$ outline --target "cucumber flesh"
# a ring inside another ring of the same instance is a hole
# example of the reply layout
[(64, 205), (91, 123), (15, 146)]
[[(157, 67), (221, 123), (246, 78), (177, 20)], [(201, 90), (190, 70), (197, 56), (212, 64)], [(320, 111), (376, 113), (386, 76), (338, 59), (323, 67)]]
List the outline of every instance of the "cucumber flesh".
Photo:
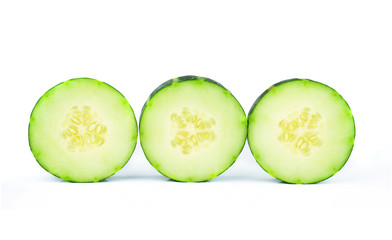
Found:
[(251, 151), (259, 165), (267, 172), (276, 178), (289, 183), (315, 183), (326, 179), (332, 176), (342, 168), (348, 159), (352, 151), (355, 137), (355, 126), (353, 116), (347, 103), (335, 90), (321, 83), (306, 79), (292, 79), (275, 84), (260, 96), (255, 102), (248, 115), (248, 140)]
[(38, 163), (46, 170), (52, 174), (67, 181), (78, 182), (97, 182), (114, 174), (128, 162), (135, 148), (137, 139), (137, 124), (132, 108), (124, 97), (116, 89), (105, 83), (90, 78), (79, 78), (64, 82), (47, 91), (38, 101), (31, 114), (29, 126), (29, 142), (31, 150)]
[(178, 181), (195, 182), (209, 180), (219, 175), (232, 165), (240, 153), (245, 143), (247, 131), (247, 121), (245, 113), (241, 106), (231, 93), (221, 85), (210, 79), (194, 76), (185, 76), (167, 81), (155, 90), (147, 101), (142, 111), (140, 122), (140, 137), (141, 145), (146, 156), (151, 165), (164, 175)]

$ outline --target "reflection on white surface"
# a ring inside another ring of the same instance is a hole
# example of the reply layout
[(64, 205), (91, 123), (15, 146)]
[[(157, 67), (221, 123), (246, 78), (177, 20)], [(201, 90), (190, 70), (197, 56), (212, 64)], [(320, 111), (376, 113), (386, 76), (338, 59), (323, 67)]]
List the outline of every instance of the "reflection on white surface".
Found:
[[(199, 239), (392, 239), (390, 228), (392, 224), (391, 215), (392, 110), (391, 79), (392, 36), (389, 29), (392, 18), (389, 1), (307, 1), (181, 1), (177, 0), (157, 1), (77, 1), (21, 1), (2, 1), (0, 5), (1, 36), (0, 41), (0, 102), (1, 190), (0, 239)], [(246, 147), (235, 164), (219, 177), (204, 183), (178, 183), (163, 177), (150, 166), (138, 145), (129, 163), (115, 175), (100, 183), (75, 184), (62, 181), (45, 172), (35, 161), (29, 149), (27, 134), (30, 113), (39, 97), (52, 86), (74, 77), (91, 77), (108, 83), (117, 88), (131, 104), (138, 120), (140, 111), (150, 92), (157, 86), (168, 79), (189, 74), (201, 75), (218, 81), (231, 91), (247, 112), (258, 96), (275, 82), (291, 78), (308, 78), (325, 83), (338, 91), (350, 105), (356, 122), (357, 135), (352, 155), (344, 168), (333, 177), (321, 183), (309, 185), (295, 185), (281, 183), (268, 175), (257, 164)]]

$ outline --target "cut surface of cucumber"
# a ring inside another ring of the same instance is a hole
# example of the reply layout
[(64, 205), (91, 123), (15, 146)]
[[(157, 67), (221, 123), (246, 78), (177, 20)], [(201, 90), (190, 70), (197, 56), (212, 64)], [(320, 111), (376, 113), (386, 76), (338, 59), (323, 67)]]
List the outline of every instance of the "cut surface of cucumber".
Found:
[(344, 99), (333, 89), (328, 86), (318, 82), (306, 79), (292, 79), (277, 83), (264, 92), (254, 103), (248, 115), (248, 140), (251, 151), (259, 165), (267, 172), (276, 178), (289, 183), (313, 183), (322, 181), (332, 176), (344, 166), (352, 151), (355, 137), (355, 124), (350, 108)]
[(247, 122), (246, 115), (241, 106), (231, 93), (221, 85), (214, 81), (206, 78), (194, 76), (185, 76), (167, 81), (157, 88), (150, 96), (143, 108), (140, 120), (140, 139), (143, 150), (148, 160), (154, 168), (164, 175), (174, 180), (192, 182), (206, 181), (215, 177), (222, 173), (234, 163), (244, 146), (247, 133)]
[(38, 163), (46, 170), (52, 174), (67, 181), (78, 182), (96, 182), (104, 179), (112, 175), (122, 168), (129, 160), (136, 146), (138, 130), (135, 116), (131, 107), (123, 95), (108, 84), (89, 78), (79, 78), (66, 81), (57, 85), (45, 93), (37, 102), (30, 116), (29, 131), (29, 142), (31, 150)]

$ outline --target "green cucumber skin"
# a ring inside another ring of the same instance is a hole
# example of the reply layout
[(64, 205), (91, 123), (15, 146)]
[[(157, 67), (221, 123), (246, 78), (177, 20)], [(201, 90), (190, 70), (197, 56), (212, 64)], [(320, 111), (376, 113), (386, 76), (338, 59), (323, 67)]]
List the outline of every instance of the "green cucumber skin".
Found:
[[(293, 79), (283, 80), (274, 84), (262, 93), (255, 101), (250, 109), (249, 113), (248, 111), (248, 116), (250, 116), (254, 109), (257, 105), (260, 100), (269, 92), (274, 88), (284, 83), (294, 81), (309, 81), (317, 83), (322, 84), (322, 83), (312, 80), (308, 79), (304, 79), (294, 78)], [(324, 83), (323, 85), (325, 85)]]
[[(329, 86), (325, 84), (309, 79), (306, 79), (294, 78), (292, 79), (284, 80), (276, 83), (274, 84), (266, 90), (256, 99), (251, 108), (248, 114), (248, 125), (247, 123), (248, 131), (249, 134), (249, 120), (251, 115), (261, 99), (269, 92), (274, 88), (275, 88), (280, 85), (288, 82), (297, 81), (306, 81), (313, 82), (319, 84), (324, 85), (334, 90), (336, 94), (337, 94), (343, 99), (347, 106), (348, 110), (349, 110), (354, 123), (353, 125), (354, 127), (354, 134), (353, 143), (350, 150), (350, 154), (348, 155), (346, 160), (345, 160), (340, 168), (338, 168), (336, 172), (330, 176), (318, 181), (309, 183), (295, 182), (288, 182), (275, 176), (262, 167), (260, 164), (258, 164), (263, 170), (275, 178), (279, 180), (284, 183), (295, 184), (313, 184), (321, 182), (326, 180), (332, 177), (344, 167), (351, 155), (354, 147), (354, 142), (356, 135), (356, 130), (354, 117), (351, 111), (351, 109), (349, 105), (344, 99), (336, 90)], [(254, 157), (254, 152), (253, 152), (251, 147), (249, 147), (252, 154)], [(249, 142), (249, 138), (247, 137), (248, 142)]]
[[(148, 103), (160, 90), (173, 84), (173, 83), (177, 83), (185, 81), (189, 81), (200, 80), (209, 82), (217, 85), (221, 87), (227, 91), (235, 99), (245, 115), (247, 115), (246, 114), (243, 108), (239, 102), (229, 90), (227, 89), (221, 84), (216, 81), (209, 78), (199, 76), (191, 75), (185, 75), (187, 76), (183, 76), (176, 78), (175, 78), (168, 80), (157, 87), (149, 96), (142, 109), (139, 120), (139, 134), (141, 138), (142, 132), (140, 131), (141, 127), (141, 123), (140, 125), (143, 115), (143, 113)], [(237, 156), (233, 157), (235, 160), (225, 169), (220, 173), (215, 176), (210, 177), (212, 178), (206, 179), (201, 181), (187, 180), (186, 181), (167, 176), (167, 175), (162, 172), (158, 169), (154, 167), (148, 159), (146, 155), (146, 157), (149, 162), (154, 168), (155, 169), (164, 176), (174, 181), (179, 182), (205, 182), (210, 180), (222, 174), (223, 173), (233, 165), (238, 157), (241, 153), (245, 145), (246, 141), (244, 141), (243, 146), (242, 144), (241, 150)], [(143, 146), (143, 144), (142, 143), (141, 146), (144, 152)], [(245, 124), (249, 125), (248, 124), (247, 121)], [(247, 134), (246, 137), (247, 139)]]
[(160, 85), (155, 89), (153, 91), (149, 96), (147, 100), (144, 104), (142, 108), (139, 120), (139, 124), (141, 121), (141, 119), (143, 115), (144, 110), (150, 100), (156, 94), (161, 90), (166, 87), (171, 85), (174, 83), (182, 82), (185, 81), (198, 80), (202, 80), (213, 83), (223, 88), (231, 94), (236, 100), (239, 103), (237, 99), (232, 95), (230, 91), (225, 88), (224, 86), (217, 82), (211, 79), (194, 75), (185, 75), (187, 76), (182, 76), (180, 77), (171, 79), (166, 81)]
[[(32, 115), (39, 102), (43, 100), (52, 93), (53, 90), (57, 87), (64, 84), (68, 84), (71, 81), (80, 80), (84, 79), (85, 80), (90, 80), (108, 86), (113, 89), (117, 92), (125, 99), (126, 99), (123, 94), (109, 84), (106, 83), (92, 78), (88, 78), (85, 77), (81, 78), (75, 78), (59, 83), (48, 90), (42, 95), (36, 103), (31, 113), (30, 114), (29, 122), (33, 121), (32, 120)], [(61, 177), (51, 172), (46, 168), (42, 165), (38, 159), (38, 155), (34, 152), (31, 146), (30, 137), (31, 133), (30, 132), (30, 125), (29, 123), (28, 130), (28, 139), (30, 151), (31, 151), (38, 164), (46, 171), (52, 175), (58, 178), (68, 182), (77, 183), (82, 183), (79, 181), (75, 181), (71, 179), (68, 179), (64, 177)], [(116, 171), (112, 174), (104, 178), (100, 179), (95, 179), (91, 181), (81, 181), (84, 183), (88, 183), (99, 182), (112, 176), (119, 170), (123, 168), (129, 161), (131, 157), (132, 156), (137, 144), (135, 144), (127, 161)], [(130, 109), (133, 114), (135, 122), (135, 129), (138, 129), (136, 118), (132, 108), (130, 104), (128, 103)], [(138, 130), (136, 133), (136, 140), (138, 137)]]

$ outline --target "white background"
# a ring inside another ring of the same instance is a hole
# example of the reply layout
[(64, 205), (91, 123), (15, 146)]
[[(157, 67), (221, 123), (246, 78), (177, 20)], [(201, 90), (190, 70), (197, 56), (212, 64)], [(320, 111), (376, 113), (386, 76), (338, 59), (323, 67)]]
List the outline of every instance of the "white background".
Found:
[[(392, 102), (390, 81), (392, 76), (392, 8), (387, 1), (211, 1), (114, 1), (14, 1), (0, 2), (0, 84), (1, 208), (0, 238), (5, 239), (198, 239), (281, 239), (290, 237), (296, 239), (391, 239), (392, 213), (391, 167), (392, 153)], [(78, 184), (64, 182), (50, 175), (37, 164), (29, 149), (27, 132), (30, 113), (39, 97), (54, 85), (71, 78), (90, 77), (109, 83), (123, 93), (132, 106), (138, 119), (144, 102), (152, 91), (161, 83), (172, 78), (191, 74), (212, 78), (228, 88), (248, 112), (253, 102), (263, 91), (276, 82), (291, 78), (308, 78), (325, 83), (336, 89), (350, 105), (356, 121), (357, 135), (354, 150), (346, 166), (333, 177), (319, 184), (305, 185), (292, 185), (279, 182), (263, 171), (256, 163), (247, 145), (234, 165), (222, 175), (206, 183), (180, 183), (168, 180), (153, 169), (144, 156), (139, 144), (128, 164), (114, 176), (100, 183)]]

